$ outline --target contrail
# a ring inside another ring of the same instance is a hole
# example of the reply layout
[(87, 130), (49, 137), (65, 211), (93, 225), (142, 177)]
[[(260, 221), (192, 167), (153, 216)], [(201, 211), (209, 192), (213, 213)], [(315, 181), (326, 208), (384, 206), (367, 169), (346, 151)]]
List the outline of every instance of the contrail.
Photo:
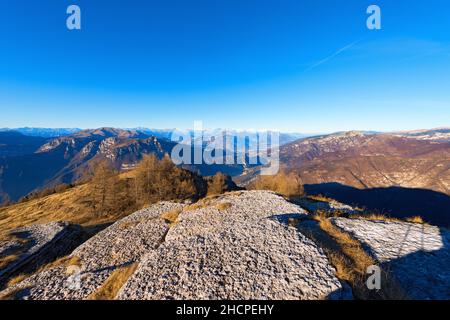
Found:
[(309, 71), (331, 60), (335, 57), (344, 52), (350, 49), (362, 40), (358, 40), (349, 44), (338, 50), (329, 56), (321, 60), (307, 68), (305, 71)]

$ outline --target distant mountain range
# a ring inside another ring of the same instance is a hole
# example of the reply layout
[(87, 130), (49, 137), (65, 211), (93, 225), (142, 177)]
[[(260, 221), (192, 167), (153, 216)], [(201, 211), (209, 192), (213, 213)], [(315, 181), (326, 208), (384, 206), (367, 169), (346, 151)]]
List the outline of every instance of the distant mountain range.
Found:
[(280, 150), (280, 160), (288, 170), (297, 171), (301, 176), (305, 184), (331, 183), (335, 182), (362, 189), (398, 186), (403, 187), (428, 189), (444, 193), (450, 194), (450, 140), (439, 140), (429, 139), (435, 134), (423, 132), (419, 137), (408, 134), (399, 135), (395, 134), (367, 134), (360, 132), (347, 132), (305, 139), (282, 146)]
[[(159, 138), (142, 131), (111, 128), (99, 128), (79, 131), (75, 133), (55, 138), (49, 138), (26, 136), (19, 132), (11, 131), (0, 132), (0, 202), (8, 199), (15, 201), (37, 189), (52, 187), (62, 183), (70, 183), (80, 178), (90, 163), (97, 160), (108, 159), (119, 169), (130, 169), (141, 159), (144, 154), (155, 154), (160, 158), (166, 154), (170, 154), (176, 143), (164, 138)], [(219, 171), (232, 175), (238, 175), (242, 173), (246, 165), (214, 165), (198, 164), (185, 167), (206, 176), (212, 175)]]
[[(280, 134), (280, 158), (282, 166), (288, 170), (298, 172), (306, 184), (339, 183), (344, 185), (362, 189), (397, 186), (411, 188), (422, 188), (450, 194), (450, 129), (443, 128), (439, 129), (389, 133), (359, 132), (346, 132), (310, 137), (300, 134)], [(90, 163), (98, 159), (109, 159), (119, 168), (125, 169), (133, 167), (144, 154), (154, 153), (161, 157), (166, 153), (170, 153), (176, 144), (168, 139), (178, 129), (156, 130), (139, 128), (126, 130), (113, 128), (105, 128), (85, 130), (71, 129), (39, 129), (25, 128), (28, 136), (19, 131), (0, 131), (0, 202), (6, 199), (17, 200), (35, 189), (48, 187), (76, 180)], [(186, 167), (205, 175), (211, 175), (220, 171), (234, 176), (238, 182), (244, 184), (256, 176), (258, 166), (244, 165), (198, 165)], [(204, 131), (204, 137), (206, 141), (221, 129)], [(237, 135), (249, 135), (249, 132), (233, 131)], [(257, 135), (250, 135), (253, 140)]]
[(75, 128), (34, 128), (24, 127), (22, 128), (12, 128), (14, 129), (6, 128), (0, 128), (0, 132), (7, 132), (9, 131), (18, 132), (24, 135), (28, 136), (48, 138), (58, 137), (66, 135), (68, 135), (81, 131), (81, 129)]
[[(0, 128), (0, 132), (18, 132), (24, 135), (28, 136), (48, 138), (54, 138), (74, 134), (84, 130), (77, 128), (33, 128), (26, 127), (22, 128)], [(176, 133), (180, 135), (183, 134), (187, 134), (193, 137), (194, 135), (194, 130), (166, 129), (153, 129), (141, 127), (135, 128), (124, 128), (123, 130), (143, 133), (144, 135), (153, 136), (158, 138), (171, 139), (172, 134)], [(295, 133), (280, 133), (280, 145), (281, 145), (306, 137), (312, 136), (315, 134)], [(227, 129), (227, 134), (235, 136), (258, 136), (257, 132), (230, 130)], [(204, 137), (207, 141), (211, 137), (225, 130), (226, 129), (208, 129), (202, 131)]]
[[(134, 163), (145, 154), (154, 153), (161, 157), (172, 149), (175, 144), (167, 140), (151, 137), (140, 132), (109, 128), (103, 128), (94, 130), (82, 130), (71, 135), (50, 139), (46, 139), (38, 146), (34, 137), (28, 137), (18, 133), (4, 132), (0, 134), (0, 141), (9, 139), (6, 150), (14, 150), (14, 144), (18, 141), (29, 146), (27, 154), (24, 148), (22, 153), (16, 152), (16, 155), (0, 157), (0, 195), (11, 200), (16, 200), (34, 190), (38, 188), (50, 187), (62, 183), (68, 183), (78, 179), (89, 163), (97, 159), (111, 159), (118, 168), (127, 163)], [(0, 150), (5, 149), (0, 146)], [(33, 151), (32, 147), (36, 147)]]
[(438, 141), (450, 141), (450, 128), (435, 128), (437, 129), (425, 130), (406, 131), (400, 132), (394, 132), (391, 134), (398, 136), (411, 138), (423, 140)]

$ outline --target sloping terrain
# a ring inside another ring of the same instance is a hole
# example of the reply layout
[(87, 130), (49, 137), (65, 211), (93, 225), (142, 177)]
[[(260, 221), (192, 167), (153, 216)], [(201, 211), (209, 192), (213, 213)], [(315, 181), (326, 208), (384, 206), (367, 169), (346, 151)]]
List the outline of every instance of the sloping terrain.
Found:
[(87, 184), (72, 188), (64, 192), (55, 194), (2, 208), (0, 208), (0, 234), (10, 232), (15, 229), (35, 224), (46, 224), (51, 222), (64, 221), (85, 226), (89, 226), (114, 221), (122, 216), (112, 217), (107, 216), (97, 217), (93, 212), (91, 203), (84, 200), (88, 197), (89, 187)]
[(304, 184), (338, 183), (362, 189), (395, 186), (409, 188), (422, 188), (450, 194), (450, 142), (429, 141), (384, 134), (373, 135), (356, 132), (348, 132), (332, 135), (303, 139), (281, 147), (280, 152), (280, 160), (287, 169), (298, 172), (301, 176)]
[[(0, 295), (21, 299), (84, 299), (99, 295), (108, 285), (108, 280), (122, 270), (139, 262), (136, 270), (128, 279), (124, 279), (124, 286), (110, 298), (141, 299), (204, 298), (208, 299), (227, 298), (234, 299), (251, 298), (306, 299), (335, 298), (351, 298), (350, 290), (336, 278), (334, 269), (318, 246), (286, 223), (290, 216), (305, 215), (305, 211), (271, 192), (261, 191), (248, 192), (238, 192), (207, 199), (199, 204), (189, 205), (162, 203), (150, 207), (121, 220), (98, 234), (76, 249), (66, 261), (60, 265), (52, 266), (5, 290)], [(66, 271), (79, 267), (79, 285), (74, 285), (75, 278)]]
[(450, 128), (446, 127), (442, 127), (444, 128), (439, 128), (427, 130), (418, 130), (398, 132), (394, 132), (391, 134), (397, 135), (395, 136), (405, 137), (422, 140), (439, 141), (445, 141), (450, 142)]
[[(0, 297), (16, 299), (256, 299), (349, 299), (353, 297), (352, 290), (338, 274), (327, 250), (322, 247), (323, 243), (308, 233), (301, 225), (312, 222), (307, 211), (269, 191), (238, 191), (216, 196), (211, 196), (192, 204), (161, 202), (122, 219), (97, 234), (78, 247), (68, 256), (41, 268), (37, 272), (14, 283), (0, 293)], [(368, 255), (399, 284), (408, 299), (449, 299), (450, 277), (448, 266), (450, 262), (450, 234), (448, 230), (427, 225), (393, 221), (370, 221), (363, 218), (327, 218), (343, 233), (361, 243)], [(46, 226), (29, 227), (25, 230), (57, 230), (53, 226), (66, 226), (52, 223)], [(10, 240), (1, 242), (1, 250), (15, 244)], [(341, 205), (336, 202), (329, 210), (331, 215)], [(38, 231), (37, 235), (50, 233)]]
[(427, 299), (450, 300), (450, 232), (446, 229), (425, 225), (400, 222), (372, 221), (338, 218), (334, 218), (332, 222), (353, 236), (364, 244), (366, 249), (383, 268), (390, 271), (400, 283), (407, 296), (414, 299)]
[(60, 222), (53, 222), (53, 223), (33, 225), (20, 228), (9, 234), (2, 235), (0, 245), (0, 288), (4, 285), (11, 275), (17, 274), (20, 272), (29, 272), (37, 268), (44, 263), (49, 262), (60, 256), (70, 253), (83, 239), (83, 234), (82, 229), (78, 226)]
[(161, 158), (172, 150), (174, 144), (170, 141), (162, 140), (134, 131), (109, 128), (101, 128), (101, 129), (81, 131), (69, 136), (65, 136), (53, 139), (39, 147), (35, 152), (16, 156), (0, 158), (0, 192), (8, 196), (10, 200), (15, 201), (38, 188), (52, 187), (62, 183), (70, 183), (80, 178), (86, 170), (90, 162), (103, 159), (110, 159), (118, 169), (125, 164), (134, 163), (144, 155), (152, 153)]
[[(30, 147), (24, 146), (20, 139), (11, 137), (11, 133), (4, 133), (0, 132), (0, 205), (7, 200), (16, 201), (37, 189), (51, 188), (61, 184), (67, 184), (72, 183), (83, 177), (90, 165), (96, 161), (108, 159), (117, 169), (130, 170), (147, 154), (154, 154), (159, 158), (171, 153), (175, 143), (167, 139), (154, 137), (140, 131), (109, 128), (101, 128), (80, 131), (73, 134), (52, 139), (20, 136), (22, 140), (26, 140)], [(195, 172), (199, 172), (206, 177), (221, 172), (232, 175), (238, 175), (242, 173), (244, 165), (215, 165), (199, 164), (197, 165), (186, 165), (185, 168)], [(9, 156), (1, 157), (2, 152)], [(2, 145), (2, 133), (5, 137)]]
[(350, 293), (344, 289), (335, 275), (335, 271), (329, 263), (320, 248), (294, 228), (287, 225), (288, 217), (306, 215), (302, 209), (269, 192), (254, 191), (229, 195), (217, 199), (204, 208), (182, 212), (166, 237), (166, 241), (156, 250), (145, 256), (135, 273), (125, 285), (119, 294), (119, 299), (312, 299), (349, 297)]
[(10, 131), (0, 132), (0, 157), (8, 157), (22, 155), (26, 154), (33, 153), (38, 150), (40, 146), (46, 143), (48, 139), (40, 137), (36, 137), (26, 136), (18, 132)]

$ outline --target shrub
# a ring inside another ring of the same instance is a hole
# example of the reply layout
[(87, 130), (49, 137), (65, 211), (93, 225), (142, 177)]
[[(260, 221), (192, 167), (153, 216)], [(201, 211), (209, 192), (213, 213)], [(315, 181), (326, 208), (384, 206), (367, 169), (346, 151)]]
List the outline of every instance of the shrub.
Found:
[(203, 179), (195, 173), (176, 167), (167, 155), (160, 161), (154, 154), (150, 155), (145, 155), (135, 170), (135, 192), (136, 200), (141, 204), (149, 204), (164, 200), (191, 199), (197, 199), (205, 195), (206, 191), (206, 185)]
[(289, 197), (303, 195), (304, 191), (303, 186), (301, 182), (301, 178), (297, 174), (293, 173), (286, 174), (283, 170), (276, 175), (272, 176), (259, 176), (249, 185), (249, 189), (258, 190), (270, 190), (282, 195)]
[(138, 266), (138, 263), (132, 263), (125, 266), (115, 269), (103, 284), (100, 288), (99, 288), (88, 297), (88, 300), (114, 300), (122, 287), (126, 282), (133, 274), (136, 270)]
[(415, 217), (411, 217), (404, 219), (408, 222), (418, 224), (423, 224), (425, 223), (423, 219), (421, 218), (423, 217), (417, 216), (413, 216)]
[(239, 189), (232, 179), (229, 175), (226, 175), (220, 172), (219, 172), (214, 175), (214, 176), (206, 178), (208, 191), (207, 194), (210, 195), (215, 195), (222, 194), (226, 192), (233, 191)]

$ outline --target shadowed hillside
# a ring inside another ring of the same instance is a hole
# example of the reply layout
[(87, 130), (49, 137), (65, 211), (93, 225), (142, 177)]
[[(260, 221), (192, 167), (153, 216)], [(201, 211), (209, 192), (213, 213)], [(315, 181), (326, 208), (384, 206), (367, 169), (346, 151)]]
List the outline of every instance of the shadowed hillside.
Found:
[(360, 132), (347, 132), (300, 140), (282, 147), (280, 151), (280, 161), (288, 170), (297, 172), (301, 177), (304, 184), (316, 184), (336, 182), (361, 189), (399, 186), (397, 187), (428, 189), (443, 193), (450, 194), (450, 142), (434, 141), (402, 137), (389, 134), (367, 134)]
[(425, 221), (435, 225), (450, 227), (450, 196), (445, 194), (429, 190), (417, 189), (412, 189), (397, 187), (384, 188), (360, 189), (336, 183), (326, 183), (322, 184), (304, 185), (307, 194), (314, 195), (323, 195), (347, 204), (364, 208), (368, 210), (388, 215), (397, 218), (405, 218), (417, 216), (422, 217)]

